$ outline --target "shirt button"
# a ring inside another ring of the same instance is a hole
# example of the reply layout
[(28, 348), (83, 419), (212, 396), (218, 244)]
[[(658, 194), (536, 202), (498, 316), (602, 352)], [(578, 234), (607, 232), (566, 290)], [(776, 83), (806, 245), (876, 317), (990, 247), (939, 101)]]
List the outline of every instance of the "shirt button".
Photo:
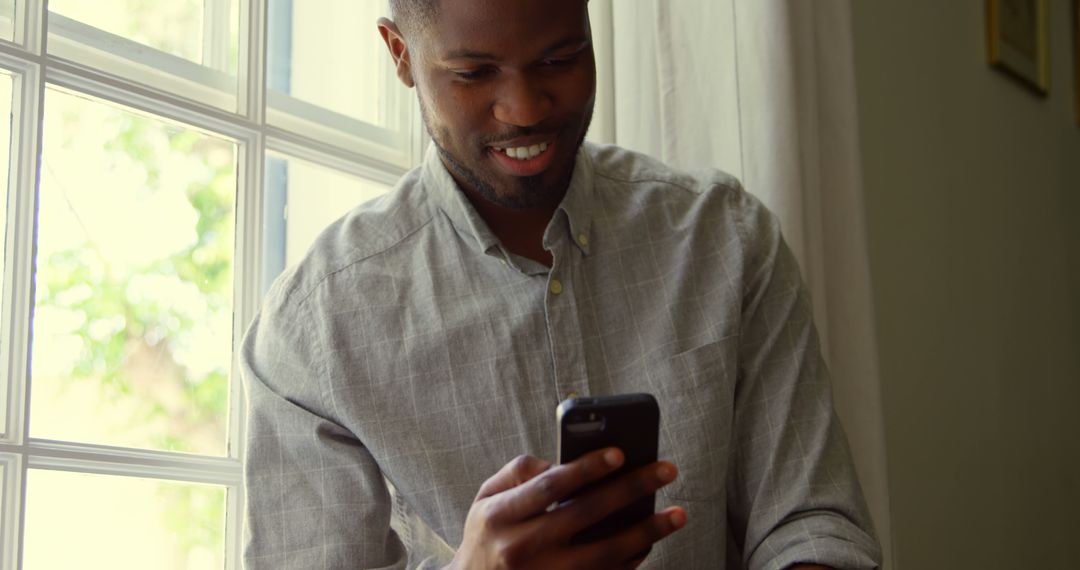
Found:
[(580, 245), (584, 247), (584, 246), (588, 246), (589, 242), (589, 240), (588, 236), (584, 233), (580, 233), (577, 237), (577, 239)]
[(549, 288), (550, 292), (554, 295), (560, 295), (563, 290), (562, 282), (557, 279), (552, 279)]

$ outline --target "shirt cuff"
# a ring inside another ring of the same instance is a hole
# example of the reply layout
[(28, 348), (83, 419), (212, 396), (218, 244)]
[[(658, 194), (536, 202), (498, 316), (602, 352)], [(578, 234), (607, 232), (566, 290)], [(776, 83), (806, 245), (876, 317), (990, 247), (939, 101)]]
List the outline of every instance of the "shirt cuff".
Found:
[(795, 564), (817, 564), (840, 570), (875, 570), (880, 568), (882, 555), (879, 544), (874, 536), (840, 516), (831, 513), (801, 518), (778, 527), (763, 541), (750, 558), (748, 568), (756, 570), (783, 570)]

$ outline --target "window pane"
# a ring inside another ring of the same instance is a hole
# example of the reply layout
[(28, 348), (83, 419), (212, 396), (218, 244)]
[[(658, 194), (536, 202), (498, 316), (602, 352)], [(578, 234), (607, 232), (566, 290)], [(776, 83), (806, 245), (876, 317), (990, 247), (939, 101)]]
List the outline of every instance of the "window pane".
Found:
[(14, 33), (15, 5), (15, 0), (0, 0), (0, 39), (13, 41)]
[(265, 235), (266, 272), (264, 283), (266, 287), (284, 268), (299, 262), (321, 231), (356, 206), (387, 192), (389, 187), (296, 159), (278, 155), (270, 155), (267, 162), (266, 230)]
[(102, 31), (129, 39), (161, 51), (198, 63), (203, 63), (204, 2), (200, 0), (172, 0), (166, 3), (155, 0), (97, 0), (93, 3), (82, 0), (49, 0), (50, 17), (60, 16), (80, 21)]
[(43, 161), (39, 205), (30, 431), (32, 437), (221, 455), (225, 455), (232, 326), (232, 286), (237, 144), (187, 128), (51, 88), (46, 93)]
[(239, 53), (239, 0), (93, 0), (49, 0), (49, 52), (79, 62), (231, 110), (236, 108)]
[(28, 473), (25, 522), (24, 569), (67, 568), (121, 570), (127, 569), (196, 570), (224, 567), (224, 518), (227, 491), (223, 487), (156, 480), (31, 469)]
[[(290, 102), (274, 95), (281, 94), (349, 118), (371, 124), (393, 128), (397, 126), (391, 109), (389, 59), (376, 26), (377, 19), (388, 13), (386, 0), (325, 0), (318, 2), (307, 2), (300, 0), (270, 0), (268, 85), (271, 91), (271, 105), (286, 107)], [(295, 112), (304, 113), (305, 108), (294, 104)]]
[[(6, 250), (7, 202), (10, 197), (9, 184), (10, 143), (11, 137), (13, 77), (9, 74), (0, 70), (0, 276), (3, 276), (6, 268), (5, 252)], [(5, 433), (7, 424), (8, 391), (4, 383), (0, 380), (0, 434)]]

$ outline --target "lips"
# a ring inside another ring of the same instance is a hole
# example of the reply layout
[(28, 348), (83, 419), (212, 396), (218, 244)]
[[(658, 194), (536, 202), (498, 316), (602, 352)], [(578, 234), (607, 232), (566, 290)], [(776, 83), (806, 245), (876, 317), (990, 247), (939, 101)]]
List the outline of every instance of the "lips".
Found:
[(554, 159), (557, 142), (553, 137), (549, 139), (518, 139), (488, 146), (488, 153), (504, 173), (514, 176), (521, 177), (535, 176), (545, 171), (551, 164)]

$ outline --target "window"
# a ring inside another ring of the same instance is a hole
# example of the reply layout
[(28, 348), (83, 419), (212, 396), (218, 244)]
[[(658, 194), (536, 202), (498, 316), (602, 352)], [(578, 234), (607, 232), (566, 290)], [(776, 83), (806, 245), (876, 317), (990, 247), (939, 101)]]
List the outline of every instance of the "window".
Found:
[[(300, 258), (324, 226), (356, 205), (384, 193), (420, 159), (424, 136), (413, 96), (397, 82), (374, 27), (386, 1), (181, 0), (0, 0), (0, 268), (3, 284), (0, 306), (0, 568), (239, 569), (242, 537), (243, 400), (235, 351), (271, 280)], [(593, 132), (606, 123), (602, 95)], [(593, 13), (598, 40), (611, 35)], [(591, 7), (610, 11), (610, 0), (598, 0)], [(611, 90), (601, 74), (601, 94)], [(602, 61), (608, 44), (596, 46)]]
[(395, 80), (374, 26), (385, 2), (265, 0), (48, 0), (0, 0), (0, 114), (0, 167), (3, 297), (0, 326), (0, 568), (239, 568), (242, 531), (243, 402), (235, 351), (268, 283), (301, 256), (323, 227), (356, 205), (386, 192), (418, 159), (423, 137), (410, 94)]

